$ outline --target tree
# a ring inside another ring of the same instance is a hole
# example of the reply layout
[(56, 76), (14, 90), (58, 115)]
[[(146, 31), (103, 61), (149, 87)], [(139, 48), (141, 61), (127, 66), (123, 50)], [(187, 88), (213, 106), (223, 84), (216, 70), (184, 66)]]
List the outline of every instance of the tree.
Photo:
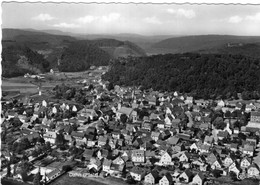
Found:
[(226, 118), (230, 118), (231, 117), (231, 113), (228, 109), (228, 111), (226, 111), (224, 115), (225, 115)]
[(92, 84), (90, 84), (88, 88), (88, 91), (92, 91), (90, 90), (94, 89), (94, 85)]
[(32, 156), (35, 157), (37, 157), (39, 153), (38, 154), (37, 150), (33, 150), (32, 152)]
[(122, 114), (120, 117), (120, 120), (123, 124), (126, 123), (126, 122), (128, 118), (126, 114)]
[(25, 182), (28, 181), (28, 177), (27, 172), (23, 170), (21, 173), (22, 180)]
[(107, 88), (109, 91), (114, 89), (114, 87), (113, 83), (110, 82), (107, 87)]
[(10, 161), (8, 161), (7, 166), (7, 172), (6, 176), (9, 177), (11, 176), (11, 166)]
[(58, 133), (55, 140), (55, 143), (57, 146), (59, 148), (64, 145), (65, 141), (64, 136), (62, 133)]
[(38, 143), (44, 144), (45, 142), (45, 141), (42, 137), (38, 137), (37, 140)]
[(234, 181), (239, 180), (237, 178), (237, 174), (235, 172), (231, 171), (229, 173), (230, 178)]
[(212, 172), (213, 176), (216, 178), (220, 177), (221, 175), (221, 171), (216, 169), (215, 168)]
[(213, 124), (216, 129), (220, 129), (223, 130), (226, 126), (227, 124), (224, 122), (222, 117), (217, 117), (213, 122)]
[(64, 172), (68, 172), (68, 171), (72, 170), (72, 167), (69, 165), (64, 165), (62, 168), (62, 169)]
[(33, 185), (41, 185), (41, 181), (40, 183), (41, 179), (40, 171), (36, 174), (35, 175), (35, 176), (33, 180)]

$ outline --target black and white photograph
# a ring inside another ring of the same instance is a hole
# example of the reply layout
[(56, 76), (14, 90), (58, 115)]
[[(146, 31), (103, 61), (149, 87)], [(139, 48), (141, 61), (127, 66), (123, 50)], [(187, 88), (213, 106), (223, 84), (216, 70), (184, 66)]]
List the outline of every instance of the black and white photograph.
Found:
[(2, 185), (187, 185), (260, 185), (260, 5), (254, 1), (250, 3), (225, 1), (207, 3), (200, 0), (193, 2), (180, 0), (175, 2), (142, 1), (138, 2), (109, 1), (99, 2), (70, 2), (65, 0), (57, 2), (3, 1), (1, 7), (1, 141), (0, 179)]

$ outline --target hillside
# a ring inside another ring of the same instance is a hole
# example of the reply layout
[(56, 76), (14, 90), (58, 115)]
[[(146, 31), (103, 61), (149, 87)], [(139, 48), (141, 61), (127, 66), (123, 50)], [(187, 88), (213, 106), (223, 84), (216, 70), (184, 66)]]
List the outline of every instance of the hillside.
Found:
[[(62, 56), (62, 66), (59, 66), (61, 70), (69, 71), (71, 68), (71, 71), (82, 70), (87, 69), (88, 66), (93, 65), (107, 65), (109, 60), (113, 58), (132, 56), (145, 56), (146, 54), (143, 49), (132, 43), (127, 41), (120, 41), (113, 39), (79, 40), (71, 36), (66, 35), (62, 32), (48, 31), (57, 34), (50, 34), (43, 31), (28, 29), (29, 30), (9, 29), (3, 29), (2, 32), (3, 35), (2, 40), (2, 47), (6, 50), (3, 50), (3, 55), (9, 55), (11, 47), (15, 48), (16, 53), (22, 53), (24, 52), (22, 48), (27, 48), (41, 56), (42, 56), (45, 61), (49, 62), (48, 69), (58, 67), (58, 63)], [(7, 59), (3, 67), (5, 72), (9, 77), (23, 74), (25, 71), (28, 72), (38, 73), (47, 70), (47, 68), (43, 69), (34, 68), (26, 62), (27, 58), (23, 58), (24, 54), (23, 54), (17, 58), (17, 54), (13, 54), (16, 55), (11, 60)], [(14, 69), (7, 68), (9, 65), (7, 61), (12, 61), (12, 65), (14, 65)], [(85, 49), (82, 49), (82, 43), (85, 43)], [(72, 47), (81, 48), (79, 51), (78, 51)], [(77, 61), (77, 67), (72, 65)], [(71, 51), (73, 51), (77, 54), (72, 54)], [(72, 67), (65, 67), (65, 64)], [(56, 35), (59, 33), (63, 35)], [(18, 60), (22, 61), (24, 62), (18, 62)], [(93, 59), (93, 61), (89, 61)], [(37, 62), (37, 60), (33, 62)]]
[(96, 39), (94, 40), (88, 40), (89, 43), (95, 45), (105, 51), (109, 53), (112, 58), (124, 57), (131, 56), (135, 56), (137, 57), (142, 56), (146, 56), (146, 54), (144, 50), (135, 44), (128, 41), (121, 41), (113, 39)]
[(239, 92), (249, 93), (256, 92), (252, 96), (258, 96), (260, 92), (260, 60), (239, 55), (201, 54), (178, 54), (156, 55), (147, 57), (135, 58), (130, 58), (126, 61), (122, 62), (118, 60), (113, 63), (109, 72), (104, 75), (103, 79), (110, 81), (114, 84), (136, 86), (142, 85), (144, 89), (151, 88), (155, 90), (172, 91), (178, 91), (192, 94), (198, 98), (209, 98), (210, 93), (214, 97), (221, 96), (224, 98), (229, 98)]
[(10, 77), (23, 75), (26, 73), (30, 73), (32, 74), (45, 72), (45, 71), (49, 70), (49, 62), (43, 58), (43, 56), (33, 51), (29, 48), (24, 46), (20, 46), (16, 45), (18, 46), (13, 46), (3, 47), (2, 52), (2, 63), (1, 61), (2, 67), (2, 76), (5, 77)]
[(61, 71), (68, 72), (73, 72), (87, 70), (92, 65), (98, 66), (107, 65), (112, 57), (109, 54), (93, 44), (91, 44), (87, 41), (80, 41), (72, 43), (68, 48), (65, 48), (60, 58), (60, 64), (58, 67)]
[(254, 36), (242, 36), (222, 35), (203, 35), (199, 36), (193, 36), (177, 37), (164, 40), (161, 41), (152, 45), (151, 50), (157, 50), (161, 53), (182, 53), (189, 52), (212, 53), (227, 53), (232, 54), (241, 53), (250, 56), (252, 54), (256, 55), (256, 54), (251, 47), (246, 47), (250, 44), (255, 44), (254, 50), (258, 51), (257, 52), (257, 56), (260, 56), (260, 37)]

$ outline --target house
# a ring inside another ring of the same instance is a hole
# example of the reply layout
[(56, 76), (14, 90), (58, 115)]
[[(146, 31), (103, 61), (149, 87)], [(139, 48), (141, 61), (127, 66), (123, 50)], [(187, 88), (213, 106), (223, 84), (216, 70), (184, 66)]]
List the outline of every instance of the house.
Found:
[(222, 107), (226, 106), (225, 105), (225, 102), (223, 100), (219, 100), (221, 101), (218, 101), (217, 106)]
[(205, 180), (205, 176), (200, 172), (194, 176), (192, 180), (192, 184), (201, 185), (203, 185)]
[(104, 172), (108, 172), (109, 174), (110, 170), (110, 169), (112, 162), (113, 161), (105, 158), (103, 162), (102, 168)]
[[(90, 135), (86, 135), (87, 145), (88, 147), (92, 147), (95, 146), (96, 142), (95, 136), (91, 134)], [(77, 144), (77, 141), (76, 142)]]
[(168, 152), (166, 152), (161, 156), (160, 160), (160, 164), (166, 165), (170, 165), (172, 161), (172, 159)]
[(220, 160), (219, 159), (215, 160), (211, 165), (211, 168), (214, 169), (221, 169), (221, 164), (222, 164)]
[(171, 137), (166, 140), (168, 142), (166, 143), (170, 145), (173, 146), (179, 143), (180, 139), (177, 137), (173, 136)]
[(53, 180), (60, 176), (62, 173), (63, 172), (59, 169), (55, 169), (49, 173), (45, 176), (47, 181), (48, 182)]
[(185, 101), (185, 104), (193, 104), (193, 100), (194, 102), (193, 97), (190, 97), (188, 96)]
[(120, 165), (112, 163), (111, 165), (110, 172), (111, 173), (114, 175), (119, 176), (121, 176), (123, 171), (125, 167), (125, 165)]
[(152, 139), (156, 142), (159, 138), (160, 132), (152, 131), (151, 136)]
[(178, 144), (174, 146), (171, 147), (173, 155), (174, 154), (185, 150), (185, 146), (181, 143), (179, 144)]
[(141, 181), (145, 175), (146, 171), (146, 170), (140, 167), (136, 166), (135, 166), (130, 170), (130, 174), (134, 180), (139, 181)]
[(44, 142), (50, 142), (51, 144), (55, 144), (56, 136), (57, 138), (57, 133), (52, 131), (50, 131), (46, 132), (43, 136), (44, 140), (46, 141)]
[(115, 130), (113, 131), (112, 132), (112, 137), (115, 139), (120, 139), (121, 132), (119, 130)]
[(125, 161), (122, 159), (123, 158), (119, 156), (115, 159), (114, 159), (112, 163), (114, 164), (123, 165), (124, 165)]
[(228, 167), (228, 171), (231, 172), (231, 171), (238, 175), (240, 173), (240, 169), (236, 162), (234, 162)]
[(82, 116), (87, 118), (91, 118), (89, 119), (92, 120), (97, 117), (98, 117), (98, 116), (95, 110), (94, 109), (90, 109), (85, 108), (81, 109), (81, 110), (77, 112), (78, 116)]
[(115, 149), (116, 148), (118, 144), (118, 140), (116, 139), (109, 139), (108, 144), (111, 148), (111, 149)]
[(247, 170), (248, 177), (258, 177), (259, 175), (260, 169), (259, 171), (259, 166), (255, 163), (251, 164), (248, 168), (248, 172)]
[(192, 173), (189, 169), (186, 169), (179, 177), (179, 181), (182, 182), (186, 182), (187, 183), (191, 181), (192, 179), (193, 174)]
[(219, 140), (223, 140), (223, 139), (228, 137), (229, 135), (230, 134), (226, 131), (219, 131), (217, 135), (217, 136)]
[(98, 139), (98, 146), (101, 147), (105, 145), (105, 143), (106, 145), (108, 140), (106, 136), (100, 136)]
[(171, 185), (173, 181), (172, 176), (168, 173), (162, 177), (163, 178), (159, 180), (159, 185)]
[(212, 145), (213, 141), (214, 143), (214, 138), (215, 137), (206, 135), (204, 139), (204, 144), (207, 145)]
[(102, 167), (102, 162), (98, 159), (94, 158), (90, 158), (92, 159), (88, 165), (88, 169), (93, 169), (98, 172), (100, 171)]
[(163, 121), (159, 121), (161, 120), (157, 121), (157, 127), (160, 129), (164, 129), (165, 127), (165, 122)]
[(240, 163), (240, 167), (243, 168), (247, 168), (251, 165), (252, 159), (247, 157), (243, 157), (245, 158), (241, 159)]
[(235, 161), (234, 157), (232, 157), (229, 155), (227, 156), (226, 157), (223, 162), (223, 163), (225, 167), (229, 167), (231, 164), (235, 162)]
[(189, 153), (187, 152), (185, 152), (181, 154), (179, 158), (179, 161), (182, 162), (188, 162), (189, 160)]
[(197, 143), (193, 143), (190, 147), (191, 151), (192, 150), (198, 151), (199, 149), (199, 144)]
[(245, 112), (249, 112), (253, 111), (257, 109), (256, 106), (251, 103), (252, 104), (246, 104), (245, 111)]
[(152, 123), (148, 121), (144, 121), (142, 125), (142, 129), (150, 132), (152, 130), (153, 124)]
[(260, 123), (259, 125), (260, 121), (260, 111), (253, 111), (251, 112), (250, 121), (249, 120), (248, 125), (245, 127), (254, 128), (260, 128)]
[(236, 143), (231, 143), (230, 148), (231, 151), (236, 152), (238, 149), (238, 144)]
[(131, 157), (133, 162), (136, 163), (144, 163), (145, 161), (145, 154), (143, 150), (132, 150), (132, 152)]
[(121, 115), (124, 114), (129, 118), (131, 119), (131, 117), (135, 117), (132, 119), (136, 120), (137, 116), (137, 112), (135, 111), (131, 108), (125, 107), (121, 107), (118, 111), (117, 109), (116, 116), (119, 121)]
[(144, 184), (147, 185), (153, 185), (158, 182), (157, 181), (157, 180), (159, 176), (158, 177), (158, 172), (156, 171), (152, 171), (146, 175), (144, 179)]
[(90, 160), (93, 156), (94, 155), (94, 151), (90, 149), (85, 149), (85, 151), (83, 153), (83, 157), (84, 157), (86, 161), (90, 161)]
[(201, 154), (204, 153), (209, 153), (210, 149), (210, 146), (209, 145), (205, 145), (203, 144), (199, 146), (199, 151)]
[(243, 148), (242, 149), (243, 154), (247, 155), (251, 157), (253, 156), (254, 152), (254, 146), (246, 144), (245, 144)]

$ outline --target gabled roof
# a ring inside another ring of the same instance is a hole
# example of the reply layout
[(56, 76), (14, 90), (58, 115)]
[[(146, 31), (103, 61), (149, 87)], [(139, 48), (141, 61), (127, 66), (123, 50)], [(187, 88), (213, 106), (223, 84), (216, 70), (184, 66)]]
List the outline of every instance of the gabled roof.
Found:
[(120, 107), (122, 108), (118, 110), (119, 113), (126, 114), (127, 116), (131, 116), (130, 115), (133, 111), (133, 109), (132, 108), (122, 107)]
[(142, 174), (143, 174), (147, 171), (145, 169), (137, 166), (134, 166), (130, 171), (130, 172), (141, 175)]
[(85, 135), (85, 133), (83, 132), (72, 131), (71, 134), (71, 136), (75, 137), (79, 137), (83, 138)]
[(260, 117), (260, 111), (252, 111), (251, 114), (251, 118), (253, 116)]
[(187, 169), (182, 173), (185, 173), (189, 178), (193, 176), (192, 172), (188, 169)]
[(201, 177), (199, 178), (203, 181), (205, 178), (205, 177), (202, 172), (200, 172), (195, 176)]
[(259, 172), (260, 170), (259, 166), (255, 163), (253, 163), (248, 167), (248, 171), (250, 168), (256, 168)]
[(172, 176), (168, 173), (164, 175), (163, 178), (165, 177), (169, 182), (171, 185), (172, 181)]
[(180, 138), (173, 136), (171, 137), (166, 140), (168, 144), (172, 145), (176, 145), (179, 141)]
[(112, 163), (112, 160), (107, 159), (105, 158), (103, 162), (103, 166), (109, 166), (110, 167)]

